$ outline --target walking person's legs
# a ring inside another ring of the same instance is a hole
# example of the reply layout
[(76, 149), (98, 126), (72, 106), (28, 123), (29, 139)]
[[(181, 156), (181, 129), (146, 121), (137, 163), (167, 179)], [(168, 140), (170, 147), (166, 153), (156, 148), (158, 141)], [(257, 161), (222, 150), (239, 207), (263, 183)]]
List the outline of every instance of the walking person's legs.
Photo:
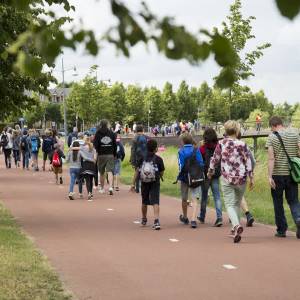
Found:
[(213, 178), (211, 184), (211, 188), (214, 200), (216, 213), (216, 217), (217, 217), (216, 221), (214, 225), (218, 227), (222, 226), (222, 204), (220, 192), (219, 185), (219, 179), (217, 178)]
[(277, 227), (277, 232), (274, 236), (280, 237), (284, 237), (286, 236), (286, 232), (288, 227), (285, 215), (283, 204), (283, 200), (284, 182), (283, 176), (273, 176), (273, 179), (275, 183), (276, 187), (275, 189), (271, 189), (271, 193), (273, 201), (275, 217), (275, 223)]
[(9, 168), (9, 164), (8, 153), (8, 149), (5, 149), (3, 150), (4, 154), (6, 168)]
[(199, 218), (198, 218), (201, 223), (204, 223), (205, 221), (206, 214), (206, 210), (208, 198), (208, 194), (210, 183), (207, 179), (202, 187), (201, 198), (200, 213)]
[(183, 182), (181, 182), (180, 185), (181, 194), (182, 204), (182, 213), (179, 218), (181, 222), (185, 224), (189, 224), (189, 220), (187, 216), (188, 202), (188, 198), (189, 188), (187, 184)]
[(87, 192), (88, 190), (88, 200), (92, 200), (93, 194), (92, 195), (93, 189), (93, 175), (88, 175), (85, 177)]
[(245, 215), (247, 220), (246, 226), (248, 227), (252, 227), (254, 220), (253, 216), (252, 215), (249, 210), (248, 205), (246, 201), (245, 197), (243, 197), (241, 203), (241, 208)]
[(192, 204), (193, 202), (192, 209), (191, 226), (192, 228), (196, 228), (197, 226), (196, 220), (197, 218), (197, 213), (199, 209), (199, 201), (201, 194), (201, 187), (197, 187), (197, 188), (191, 190)]

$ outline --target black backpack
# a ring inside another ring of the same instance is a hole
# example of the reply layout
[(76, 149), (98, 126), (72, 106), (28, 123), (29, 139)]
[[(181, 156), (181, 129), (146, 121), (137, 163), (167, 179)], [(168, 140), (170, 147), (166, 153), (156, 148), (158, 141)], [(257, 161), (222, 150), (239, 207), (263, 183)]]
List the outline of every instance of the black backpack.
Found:
[[(205, 147), (205, 156), (204, 154), (205, 168), (204, 166), (205, 176), (208, 172), (208, 171), (211, 159), (214, 154), (215, 149), (210, 149), (212, 148)], [(216, 168), (215, 167), (213, 178), (219, 178), (221, 175), (221, 165), (220, 162)]]
[(2, 147), (6, 147), (8, 144), (8, 138), (7, 134), (2, 134), (1, 139), (1, 145)]
[(141, 161), (146, 159), (147, 155), (147, 139), (145, 135), (140, 135), (139, 137), (138, 135), (136, 142), (135, 155), (134, 160), (136, 165)]
[(184, 164), (183, 171), (185, 175), (186, 179), (186, 182), (190, 188), (196, 188), (200, 186), (204, 183), (204, 175), (203, 168), (199, 166), (199, 163), (197, 162), (196, 155), (197, 149), (195, 149), (190, 157), (186, 158)]
[(21, 142), (20, 147), (22, 151), (26, 151), (28, 148), (28, 142), (27, 138), (28, 138), (27, 136), (23, 136), (21, 140)]

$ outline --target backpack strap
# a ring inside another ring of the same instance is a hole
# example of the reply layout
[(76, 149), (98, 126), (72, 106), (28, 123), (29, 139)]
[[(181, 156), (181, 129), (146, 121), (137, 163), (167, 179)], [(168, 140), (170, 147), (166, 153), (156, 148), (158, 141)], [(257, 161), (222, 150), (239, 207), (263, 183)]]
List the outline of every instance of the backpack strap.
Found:
[(289, 155), (290, 154), (288, 154), (283, 142), (282, 138), (279, 133), (275, 131), (274, 133), (273, 131), (274, 134), (278, 139), (279, 140), (282, 147), (285, 153), (288, 160), (289, 165), (291, 168), (291, 159)]

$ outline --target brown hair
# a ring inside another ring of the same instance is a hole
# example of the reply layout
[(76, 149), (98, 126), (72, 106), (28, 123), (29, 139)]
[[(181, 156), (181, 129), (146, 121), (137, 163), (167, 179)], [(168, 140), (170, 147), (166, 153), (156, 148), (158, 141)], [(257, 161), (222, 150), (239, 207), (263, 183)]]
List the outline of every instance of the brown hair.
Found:
[(274, 127), (280, 126), (278, 125), (283, 125), (283, 122), (281, 118), (277, 116), (274, 116), (270, 118), (269, 122), (269, 126), (271, 127), (275, 126)]
[(93, 145), (90, 138), (91, 137), (85, 136), (84, 140), (86, 145), (88, 145), (90, 153), (93, 149)]
[(194, 141), (192, 135), (186, 132), (187, 133), (183, 133), (180, 138), (181, 138), (182, 143), (185, 145), (190, 144), (194, 144)]

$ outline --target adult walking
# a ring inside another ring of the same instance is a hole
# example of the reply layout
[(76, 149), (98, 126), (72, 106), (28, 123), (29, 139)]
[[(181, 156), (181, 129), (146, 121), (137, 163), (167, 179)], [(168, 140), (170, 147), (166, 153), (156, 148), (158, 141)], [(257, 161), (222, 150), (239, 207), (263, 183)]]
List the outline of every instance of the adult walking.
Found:
[(208, 174), (208, 178), (212, 179), (214, 173), (218, 165), (221, 163), (221, 187), (222, 187), (225, 205), (230, 219), (232, 223), (232, 228), (231, 232), (234, 243), (240, 242), (243, 228), (240, 224), (240, 209), (241, 201), (245, 192), (247, 177), (250, 177), (250, 190), (253, 186), (253, 174), (251, 160), (249, 150), (246, 144), (237, 138), (240, 131), (240, 125), (235, 121), (229, 120), (224, 124), (226, 137), (218, 143), (210, 163)]
[(96, 133), (94, 140), (94, 147), (97, 152), (98, 156), (97, 160), (97, 164), (100, 175), (100, 187), (99, 192), (103, 194), (105, 191), (104, 187), (105, 177), (105, 171), (108, 175), (109, 187), (109, 195), (113, 195), (113, 180), (114, 162), (116, 157), (117, 151), (116, 137), (112, 130), (109, 127), (109, 122), (105, 119), (100, 121), (100, 125)]
[(275, 216), (275, 221), (277, 229), (276, 237), (286, 237), (286, 232), (288, 228), (283, 205), (283, 193), (285, 193), (286, 199), (291, 211), (292, 216), (297, 227), (297, 231), (296, 235), (299, 240), (300, 238), (300, 204), (298, 198), (298, 184), (294, 182), (291, 176), (289, 162), (287, 155), (291, 158), (299, 156), (300, 144), (300, 138), (298, 133), (290, 129), (285, 129), (281, 118), (274, 116), (269, 121), (269, 125), (271, 128), (272, 132), (269, 136), (267, 141), (268, 151), (268, 165), (269, 183), (271, 187), (271, 193), (273, 200)]

